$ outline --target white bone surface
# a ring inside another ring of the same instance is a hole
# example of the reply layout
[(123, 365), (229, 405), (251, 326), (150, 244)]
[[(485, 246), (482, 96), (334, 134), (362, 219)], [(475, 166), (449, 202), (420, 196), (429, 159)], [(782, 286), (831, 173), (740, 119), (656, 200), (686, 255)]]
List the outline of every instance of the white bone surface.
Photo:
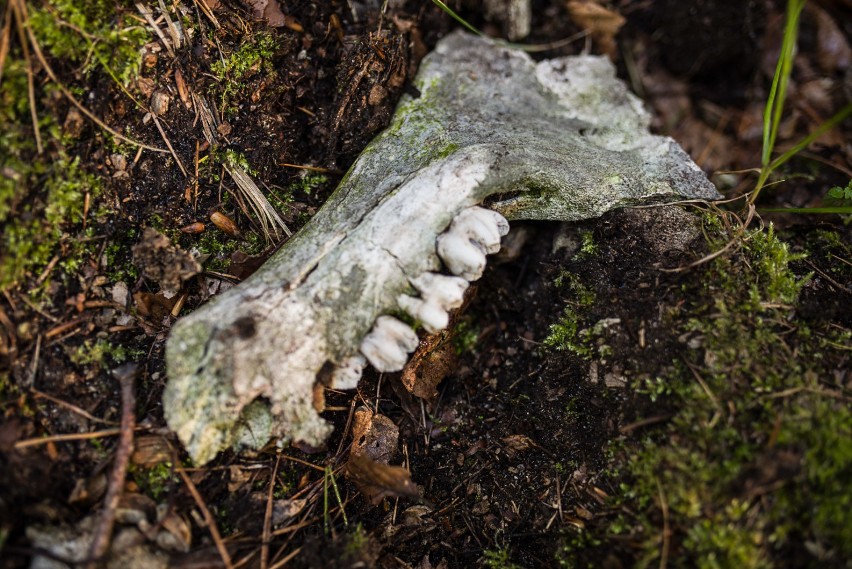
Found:
[[(673, 140), (648, 133), (650, 118), (640, 103), (615, 76), (613, 65), (604, 57), (582, 56), (534, 62), (526, 54), (458, 31), (441, 40), (422, 62), (414, 84), (420, 95), (403, 97), (389, 127), (366, 148), (321, 210), (251, 277), (174, 323), (166, 350), (168, 381), (163, 401), (165, 417), (197, 465), (208, 461), (237, 440), (240, 428), (247, 423), (258, 439), (301, 440), (313, 446), (322, 445), (332, 428), (312, 407), (317, 374), (329, 364), (340, 367), (361, 348), (369, 359), (370, 351), (385, 371), (402, 367), (411, 343), (398, 344), (392, 359), (378, 354), (389, 342), (365, 339), (379, 317), (397, 310), (399, 297), (424, 275), (442, 269), (435, 247), (452, 272), (470, 281), (480, 276), (486, 258), (469, 237), (449, 233), (438, 239), (460, 212), (484, 202), (508, 219), (555, 219), (566, 221), (596, 217), (609, 210), (646, 201), (718, 197), (714, 187)], [(497, 245), (490, 233), (480, 246), (487, 252)], [(421, 290), (422, 302), (432, 305), (429, 295)], [(474, 230), (479, 239), (489, 232)]]
[(344, 390), (355, 389), (362, 375), (367, 362), (362, 354), (357, 354), (343, 360), (343, 362), (333, 370), (331, 378), (330, 387), (334, 389)]

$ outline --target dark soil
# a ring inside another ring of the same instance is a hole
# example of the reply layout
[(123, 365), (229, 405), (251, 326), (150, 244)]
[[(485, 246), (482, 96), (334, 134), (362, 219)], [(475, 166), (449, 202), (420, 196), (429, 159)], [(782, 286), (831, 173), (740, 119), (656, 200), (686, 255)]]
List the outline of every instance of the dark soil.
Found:
[[(736, 235), (735, 216), (717, 214), (732, 225), (710, 226), (705, 211), (667, 207), (615, 212), (597, 220), (572, 225), (533, 223), (522, 226), (528, 237), (519, 257), (492, 264), (448, 335), (447, 376), (431, 401), (413, 397), (393, 375), (367, 372), (356, 394), (327, 392), (325, 417), (336, 426), (325, 450), (269, 447), (244, 454), (225, 453), (211, 464), (193, 469), (163, 419), (160, 399), (166, 380), (163, 347), (172, 323), (255, 270), (287, 238), (268, 235), (222, 167), (229, 160), (243, 161), (293, 233), (307, 223), (369, 141), (386, 126), (425, 53), (456, 24), (431, 2), (393, 2), (381, 17), (380, 2), (281, 2), (285, 26), (270, 29), (239, 2), (209, 2), (220, 28), (192, 2), (183, 20), (195, 33), (171, 56), (151, 31), (139, 73), (129, 88), (138, 106), (101, 71), (90, 75), (61, 57), (47, 56), (63, 81), (84, 95), (88, 108), (113, 128), (152, 146), (172, 145), (173, 153), (153, 153), (116, 143), (61, 96), (49, 95), (45, 71), (37, 65), (38, 112), (64, 133), (41, 156), (23, 151), (30, 161), (58, 162), (65, 152), (102, 183), (82, 224), (73, 218), (43, 263), (31, 266), (0, 296), (0, 566), (25, 567), (39, 552), (32, 530), (80, 532), (100, 510), (114, 456), (122, 400), (113, 370), (125, 362), (137, 363), (135, 448), (116, 533), (145, 521), (150, 532), (139, 540), (155, 559), (181, 568), (225, 566), (200, 506), (177, 471), (181, 466), (214, 519), (232, 561), (245, 565), (326, 567), (621, 567), (661, 561), (642, 557), (664, 547), (672, 566), (697, 566), (713, 556), (689, 545), (694, 532), (658, 501), (657, 489), (630, 502), (626, 488), (640, 488), (641, 476), (628, 467), (635, 449), (668, 436), (665, 429), (683, 406), (678, 394), (658, 401), (643, 387), (655, 378), (714, 371), (704, 329), (686, 334), (689, 318), (719, 316), (707, 283), (721, 282), (717, 263), (674, 272), (722, 246), (719, 235)], [(709, 174), (759, 165), (759, 119), (783, 28), (783, 5), (772, 2), (623, 2), (610, 5), (627, 17), (616, 58), (621, 75), (649, 102), (658, 131), (674, 136)], [(768, 298), (788, 355), (811, 349), (792, 332), (805, 329), (828, 342), (818, 361), (821, 387), (848, 403), (852, 275), (848, 218), (766, 214), (779, 226), (790, 249), (810, 256), (789, 262), (791, 274), (808, 278), (792, 308)], [(845, 103), (842, 60), (818, 40), (829, 17), (849, 49), (849, 2), (814, 2), (805, 14), (791, 114), (782, 137), (788, 146)], [(350, 411), (363, 406), (388, 417), (401, 430), (395, 463), (408, 467), (423, 499), (387, 498), (373, 505), (343, 473), (350, 443)], [(826, 188), (849, 183), (848, 125), (824, 137), (782, 172), (791, 180), (763, 198), (766, 206), (822, 206)], [(779, 444), (762, 431), (753, 435), (762, 449), (732, 486), (732, 494), (753, 498), (754, 511), (782, 495), (753, 488), (809, 488), (805, 458), (811, 447)], [(839, 543), (802, 525), (771, 518), (760, 531), (785, 528), (784, 547), (767, 547), (753, 566), (846, 566)], [(564, 2), (536, 0), (530, 43), (554, 42), (578, 32)], [(1, 219), (4, 233), (49, 207), (41, 173)], [(761, 262), (744, 243), (725, 254), (732, 280), (746, 282)], [(575, 348), (548, 339), (568, 308), (588, 333)], [(181, 93), (186, 89), (205, 100), (220, 122), (215, 146), (208, 143), (198, 117), (198, 100)], [(499, 34), (501, 23), (486, 20), (479, 1), (453, 4), (474, 26)], [(267, 553), (261, 553), (270, 497), (294, 516), (277, 515)], [(744, 192), (752, 177), (715, 178), (731, 198)], [(171, 100), (155, 124), (148, 103), (158, 91)], [(171, 240), (153, 255), (146, 247), (145, 228)], [(217, 64), (240, 52), (250, 64), (217, 71)], [(534, 57), (579, 53), (582, 40)], [(195, 276), (186, 253), (195, 248), (204, 270)], [(734, 286), (711, 290), (733, 305)], [(333, 471), (344, 509), (328, 486)], [(145, 20), (128, 4), (118, 12)], [(31, 135), (28, 110), (19, 123)], [(62, 434), (84, 435), (69, 441), (50, 438)], [(705, 504), (707, 520), (719, 511)], [(10, 58), (23, 56), (14, 42)]]

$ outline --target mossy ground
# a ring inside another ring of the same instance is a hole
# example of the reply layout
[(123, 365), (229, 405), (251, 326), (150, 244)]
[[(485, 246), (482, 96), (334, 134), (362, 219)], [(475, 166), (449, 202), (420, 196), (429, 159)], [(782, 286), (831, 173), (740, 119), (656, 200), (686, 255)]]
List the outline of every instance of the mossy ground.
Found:
[[(851, 555), (848, 511), (852, 495), (844, 481), (852, 474), (849, 433), (852, 422), (842, 370), (848, 365), (850, 330), (838, 324), (801, 317), (800, 293), (814, 278), (802, 261), (833, 244), (846, 259), (851, 251), (831, 232), (812, 236), (807, 247), (793, 253), (772, 227), (748, 232), (736, 253), (713, 260), (680, 285), (688, 302), (667, 313), (666, 324), (672, 336), (688, 342), (694, 349), (682, 350), (662, 372), (638, 361), (630, 373), (642, 379), (630, 388), (630, 398), (641, 414), (663, 414), (660, 425), (645, 427), (632, 436), (615, 438), (610, 444), (610, 476), (615, 490), (608, 500), (607, 520), (587, 530), (569, 533), (558, 559), (569, 567), (595, 566), (599, 556), (615, 550), (636, 566), (657, 566), (664, 555), (673, 567), (785, 567), (794, 559), (797, 566), (841, 565)], [(588, 311), (571, 309), (574, 333), (563, 338), (563, 324), (557, 324), (548, 342), (586, 356), (592, 348), (588, 335), (577, 331), (589, 319)], [(728, 239), (715, 213), (704, 217), (714, 248)], [(848, 266), (840, 278), (849, 283)]]

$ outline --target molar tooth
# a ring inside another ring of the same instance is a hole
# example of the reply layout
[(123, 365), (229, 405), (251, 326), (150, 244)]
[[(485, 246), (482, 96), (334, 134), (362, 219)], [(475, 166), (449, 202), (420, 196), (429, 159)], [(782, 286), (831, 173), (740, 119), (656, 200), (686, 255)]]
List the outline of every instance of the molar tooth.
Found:
[(508, 221), (499, 213), (480, 207), (474, 206), (461, 211), (452, 222), (450, 231), (465, 235), (481, 246), (486, 254), (492, 254), (500, 251), (501, 237), (507, 234), (509, 228)]
[(468, 281), (460, 277), (426, 272), (414, 279), (410, 279), (411, 284), (420, 292), (423, 299), (429, 302), (436, 302), (447, 311), (460, 307), (463, 302), (465, 292), (469, 285)]
[(398, 303), (400, 307), (417, 320), (422, 323), (424, 328), (430, 333), (434, 333), (438, 331), (446, 328), (449, 322), (449, 317), (447, 311), (437, 302), (433, 300), (415, 298), (407, 295), (400, 295), (398, 298)]
[(419, 343), (417, 335), (409, 326), (390, 316), (379, 316), (372, 329), (363, 339), (360, 348), (361, 352), (372, 365), (380, 372), (390, 372), (402, 370), (408, 359), (408, 354), (416, 349)]
[(476, 280), (481, 277), (485, 267), (486, 261), (484, 252), (468, 238), (455, 232), (451, 230), (439, 236), (437, 240), (437, 252), (451, 273), (470, 281)]
[(367, 362), (364, 356), (360, 354), (346, 358), (339, 366), (334, 369), (331, 376), (330, 387), (334, 389), (347, 390), (356, 388)]

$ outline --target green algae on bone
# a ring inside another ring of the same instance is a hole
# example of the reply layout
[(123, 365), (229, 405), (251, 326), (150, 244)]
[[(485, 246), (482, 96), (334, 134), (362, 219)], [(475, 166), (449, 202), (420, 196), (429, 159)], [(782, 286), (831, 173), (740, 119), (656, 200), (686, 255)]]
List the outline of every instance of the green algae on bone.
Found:
[[(649, 200), (718, 197), (713, 187), (674, 141), (648, 133), (649, 115), (616, 77), (609, 61), (595, 57), (564, 58), (535, 64), (528, 56), (459, 32), (444, 38), (421, 65), (416, 84), (421, 86), (421, 96), (404, 98), (390, 127), (370, 143), (317, 215), (248, 280), (175, 324), (166, 351), (169, 380), (163, 401), (166, 418), (197, 462), (205, 462), (234, 439), (232, 430), (242, 409), (260, 397), (268, 400), (274, 420), (270, 434), (283, 440), (296, 439), (316, 446), (323, 443), (331, 428), (313, 409), (313, 389), (318, 371), (328, 365), (341, 365), (354, 355), (378, 316), (394, 313), (412, 278), (441, 269), (434, 242), (460, 212), (491, 197), (491, 207), (514, 219), (579, 219), (597, 216), (615, 207)], [(605, 107), (605, 111), (582, 107), (592, 99)], [(357, 278), (345, 270), (341, 267), (358, 267)], [(541, 192), (527, 193), (529, 187), (541, 187)]]

